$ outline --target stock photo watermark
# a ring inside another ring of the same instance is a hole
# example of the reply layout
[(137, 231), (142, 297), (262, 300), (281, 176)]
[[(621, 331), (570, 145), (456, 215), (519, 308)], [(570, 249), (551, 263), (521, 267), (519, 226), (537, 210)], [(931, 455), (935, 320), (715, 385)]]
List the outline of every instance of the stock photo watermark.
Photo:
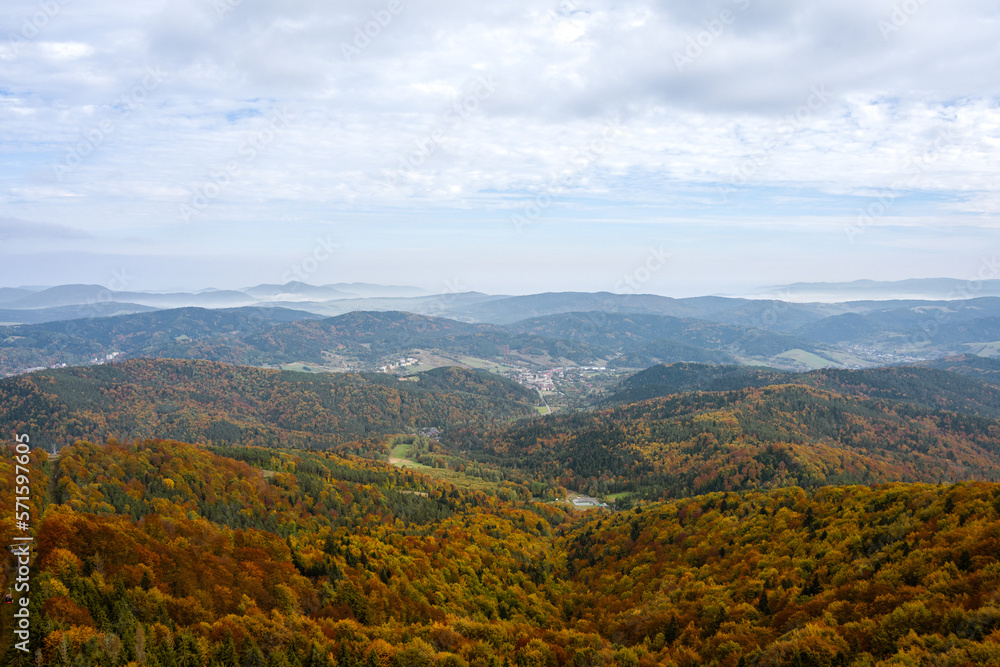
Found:
[(37, 5), (38, 9), (29, 16), (24, 17), (21, 22), (20, 29), (16, 32), (9, 32), (7, 37), (11, 52), (15, 55), (19, 55), (22, 48), (39, 35), (71, 0), (42, 0)]
[(554, 202), (558, 196), (573, 186), (576, 179), (600, 157), (607, 153), (611, 145), (611, 140), (622, 135), (624, 131), (619, 121), (608, 121), (600, 135), (584, 146), (577, 149), (572, 161), (576, 168), (569, 168), (550, 177), (546, 186), (527, 203), (523, 204), (520, 212), (512, 215), (511, 220), (516, 232), (520, 234), (525, 226), (535, 223)]
[(748, 155), (732, 173), (726, 183), (717, 186), (721, 203), (727, 202), (730, 195), (744, 185), (768, 163), (773, 153), (789, 135), (796, 132), (817, 113), (828, 104), (832, 97), (825, 84), (812, 87), (804, 103), (783, 118), (775, 133), (766, 139), (764, 143)]
[(213, 0), (213, 7), (219, 20), (224, 19), (243, 3), (243, 0)]
[(30, 450), (29, 437), (26, 433), (15, 437), (14, 515), (16, 527), (22, 534), (13, 537), (14, 544), (10, 548), (16, 559), (16, 576), (13, 591), (22, 595), (17, 598), (17, 607), (14, 616), (14, 636), (18, 641), (13, 644), (17, 650), (28, 652), (31, 635), (31, 620), (29, 608), (31, 549), (32, 544), (30, 503), (31, 487)]
[(862, 235), (877, 224), (877, 219), (887, 214), (898, 198), (908, 191), (916, 187), (917, 183), (940, 158), (941, 154), (949, 147), (955, 144), (957, 138), (951, 128), (939, 130), (930, 149), (918, 156), (909, 158), (904, 164), (902, 170), (905, 177), (893, 183), (865, 208), (859, 210), (854, 224), (845, 226), (844, 230), (849, 243), (853, 244)]
[(888, 16), (878, 20), (877, 25), (884, 39), (888, 42), (891, 35), (898, 31), (927, 4), (929, 0), (903, 0), (905, 1), (893, 4), (892, 9)]
[[(1000, 256), (994, 254), (980, 258), (980, 264), (972, 277), (950, 292), (946, 300), (951, 301), (966, 300), (976, 298), (983, 290), (985, 281), (1000, 278)], [(953, 312), (945, 309), (936, 309), (931, 316), (922, 322), (918, 331), (908, 337), (906, 345), (901, 349), (903, 353), (911, 354), (923, 347), (933, 342), (934, 337), (938, 335), (942, 328), (951, 322), (954, 317)]]
[[(687, 36), (685, 49), (673, 52), (673, 60), (678, 72), (682, 72), (704, 54), (724, 33), (727, 27), (733, 25), (737, 19), (737, 14), (729, 8), (721, 10), (709, 19), (705, 19), (702, 24), (703, 28), (697, 34)], [(732, 0), (732, 4), (736, 6), (740, 11), (745, 11), (750, 5), (750, 0)]]
[[(450, 310), (462, 293), (472, 291), (469, 287), (463, 285), (459, 278), (445, 279), (441, 285), (441, 292), (433, 296), (433, 300), (426, 302), (420, 314), (425, 317), (451, 317)], [(420, 356), (419, 349), (426, 344), (426, 339), (422, 335), (425, 330), (425, 324), (417, 322), (414, 326), (409, 326), (402, 329), (400, 337), (396, 341), (397, 354), (403, 354)], [(402, 364), (403, 367), (411, 364)]]
[[(64, 337), (54, 339), (42, 350), (47, 354), (57, 353), (62, 351), (81, 333), (82, 325), (88, 318), (102, 317), (108, 314), (101, 306), (114, 302), (114, 293), (124, 291), (135, 280), (128, 273), (125, 267), (112, 271), (112, 277), (107, 283), (104, 290), (98, 292), (84, 303), (77, 307), (76, 317), (65, 322)], [(118, 353), (111, 353), (112, 357), (104, 356), (102, 360), (107, 361), (115, 357)], [(92, 360), (92, 362), (101, 361), (100, 357)]]
[(497, 84), (489, 74), (478, 76), (467, 86), (467, 90), (455, 98), (443, 115), (442, 120), (443, 127), (436, 128), (427, 135), (415, 142), (415, 148), (399, 158), (397, 168), (386, 175), (385, 185), (390, 188), (394, 187), (400, 180), (418, 169), (430, 158), (438, 152), (449, 135), (470, 119), (480, 109), (481, 105), (493, 95), (497, 89)]
[[(290, 288), (279, 296), (281, 301), (294, 300), (305, 296), (301, 293), (303, 284), (318, 271), (321, 265), (333, 258), (335, 252), (340, 248), (331, 235), (315, 238), (313, 249), (302, 258), (293, 262), (281, 277), (282, 284)], [(236, 334), (243, 335), (255, 333), (273, 317), (274, 310), (279, 304), (272, 302), (263, 302), (243, 310), (246, 316), (238, 322)]]
[(442, 283), (443, 291), (437, 295), (432, 303), (427, 306), (426, 313), (429, 316), (443, 317), (447, 315), (451, 306), (457, 299), (460, 294), (470, 291), (470, 288), (462, 285), (459, 279), (447, 279)]
[(317, 237), (312, 252), (299, 261), (295, 262), (282, 276), (282, 282), (286, 284), (294, 281), (305, 282), (318, 271), (320, 265), (331, 259), (334, 253), (340, 247), (330, 234), (325, 237)]
[(579, 6), (570, 0), (564, 0), (554, 9), (547, 10), (545, 17), (552, 21), (556, 21), (572, 15), (574, 13), (579, 10)]
[(218, 166), (211, 168), (205, 181), (194, 187), (190, 200), (179, 205), (179, 217), (186, 223), (206, 210), (214, 200), (221, 196), (245, 170), (253, 164), (264, 150), (273, 143), (278, 136), (291, 125), (290, 113), (285, 106), (273, 112), (264, 129), (253, 132), (240, 144), (233, 158)]
[(61, 162), (53, 165), (53, 170), (58, 181), (62, 182), (70, 172), (82, 165), (84, 161), (98, 151), (101, 147), (137, 109), (143, 106), (149, 94), (158, 88), (166, 78), (166, 74), (158, 67), (147, 67), (143, 78), (124, 95), (111, 102), (111, 108), (120, 111), (118, 115), (100, 121), (84, 132), (82, 137), (66, 149), (66, 154)]
[(359, 55), (372, 44), (393, 21), (395, 17), (402, 13), (406, 9), (402, 0), (390, 0), (384, 7), (371, 12), (371, 20), (354, 27), (353, 39), (349, 42), (343, 40), (340, 44), (341, 53), (348, 62)]
[(654, 275), (665, 267), (668, 260), (674, 256), (661, 246), (657, 248), (649, 247), (645, 260), (632, 271), (621, 278), (613, 287), (616, 292), (624, 294), (637, 294), (642, 286), (651, 280)]

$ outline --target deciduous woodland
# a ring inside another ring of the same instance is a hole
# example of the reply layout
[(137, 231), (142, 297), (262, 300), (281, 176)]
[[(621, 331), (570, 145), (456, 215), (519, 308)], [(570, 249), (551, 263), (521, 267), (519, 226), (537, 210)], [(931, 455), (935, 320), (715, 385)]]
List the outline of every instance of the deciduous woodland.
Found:
[[(670, 394), (590, 411), (529, 418), (531, 393), (488, 374), (442, 368), (413, 383), (365, 376), (313, 376), (190, 361), (140, 361), (42, 373), (0, 381), (4, 423), (29, 433), (51, 432), (58, 456), (36, 447), (31, 454), (34, 549), (29, 606), (32, 628), (29, 654), (14, 648), (10, 612), (2, 615), (3, 664), (69, 666), (385, 666), (556, 667), (684, 665), (1000, 665), (1000, 484), (990, 481), (998, 469), (999, 424), (972, 405), (994, 387), (956, 382), (947, 400), (972, 406), (961, 412), (885, 396), (870, 376), (862, 392), (854, 381), (772, 384)], [(0, 506), (14, 506), (13, 442), (0, 457)], [(568, 493), (592, 493), (611, 506), (583, 511), (560, 499)], [(435, 424), (443, 429), (440, 442), (412, 432)], [(9, 520), (0, 526), (0, 540), (11, 545), (17, 529)], [(195, 443), (155, 436), (186, 433)], [(11, 586), (13, 571), (5, 568), (0, 588)]]

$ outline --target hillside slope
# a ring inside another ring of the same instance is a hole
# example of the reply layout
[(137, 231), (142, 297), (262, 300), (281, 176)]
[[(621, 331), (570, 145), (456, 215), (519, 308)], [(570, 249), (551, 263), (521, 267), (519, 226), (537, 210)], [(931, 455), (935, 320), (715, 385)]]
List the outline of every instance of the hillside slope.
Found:
[[(506, 502), (373, 462), (314, 453), (244, 447), (208, 449), (177, 442), (150, 440), (68, 446), (56, 462), (37, 449), (31, 456), (35, 545), (30, 599), (24, 598), (32, 623), (27, 655), (14, 649), (10, 614), (0, 615), (0, 654), (10, 667), (96, 665), (368, 667), (641, 666), (698, 665), (1000, 665), (1000, 484), (833, 487), (809, 493), (793, 488), (739, 495), (718, 493), (616, 513), (580, 513), (547, 505)], [(0, 504), (13, 506), (12, 456), (0, 456)], [(3, 522), (0, 538), (10, 541), (14, 524)], [(0, 588), (11, 585), (10, 571), (2, 571)]]
[(684, 393), (587, 413), (558, 414), (490, 429), (481, 440), (472, 432), (452, 433), (453, 439), (465, 441), (474, 457), (496, 464), (514, 467), (539, 480), (556, 479), (565, 487), (595, 494), (631, 491), (657, 498), (725, 490), (734, 491), (793, 485), (812, 487), (831, 484), (882, 483), (891, 481), (932, 482), (971, 479), (997, 479), (1000, 474), (1000, 421), (887, 401), (843, 395), (802, 385), (776, 385), (730, 391)]
[(624, 380), (615, 392), (605, 400), (606, 404), (628, 403), (690, 391), (724, 391), (781, 384), (799, 384), (828, 390), (843, 394), (905, 402), (924, 407), (995, 418), (1000, 417), (1000, 387), (986, 381), (955, 372), (925, 367), (903, 366), (856, 370), (826, 369), (802, 373), (795, 373), (762, 368), (677, 363), (651, 367)]
[(324, 447), (348, 440), (433, 426), (446, 429), (462, 424), (481, 424), (531, 415), (536, 394), (513, 382), (485, 372), (459, 369), (431, 371), (425, 376), (430, 388), (382, 374), (313, 374), (277, 371), (201, 361), (137, 359), (115, 364), (53, 370), (0, 380), (0, 421), (13, 431), (28, 433), (37, 444), (64, 445), (82, 439), (170, 437), (175, 439), (283, 446)]

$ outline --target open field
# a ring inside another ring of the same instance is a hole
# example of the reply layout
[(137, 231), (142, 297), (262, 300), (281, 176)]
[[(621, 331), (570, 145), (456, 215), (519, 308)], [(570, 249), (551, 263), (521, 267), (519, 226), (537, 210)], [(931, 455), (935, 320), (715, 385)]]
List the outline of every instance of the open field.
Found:
[(496, 493), (500, 491), (501, 485), (446, 468), (437, 468), (425, 465), (409, 459), (411, 444), (400, 444), (395, 447), (390, 454), (389, 463), (397, 467), (405, 469), (411, 469), (434, 478), (451, 483), (460, 488), (485, 491)]
[(296, 362), (292, 363), (281, 365), (281, 370), (289, 371), (318, 373), (325, 372), (332, 372), (331, 369), (313, 364), (307, 364), (300, 362)]
[(778, 360), (802, 364), (811, 370), (815, 370), (828, 367), (835, 363), (830, 360), (800, 349), (793, 349), (774, 356), (771, 360)]
[(832, 351), (824, 350), (824, 354), (833, 360), (847, 367), (869, 367), (873, 365), (873, 362), (850, 352), (838, 351)]
[(356, 368), (345, 366), (339, 366), (300, 362), (294, 362), (277, 366), (280, 370), (313, 373), (342, 373), (357, 372)]
[(519, 369), (512, 366), (507, 365), (491, 360), (468, 356), (456, 357), (462, 363), (471, 367), (486, 370), (504, 372), (511, 372)]
[(992, 341), (994, 342), (976, 343), (966, 343), (965, 346), (970, 353), (983, 357), (995, 357), (1000, 356), (1000, 341)]

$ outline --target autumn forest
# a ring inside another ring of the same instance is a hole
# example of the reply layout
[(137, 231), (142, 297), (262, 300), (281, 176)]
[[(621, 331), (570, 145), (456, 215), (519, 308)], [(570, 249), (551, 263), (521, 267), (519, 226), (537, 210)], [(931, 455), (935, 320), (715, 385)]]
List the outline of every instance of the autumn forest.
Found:
[[(915, 367), (798, 374), (692, 364), (657, 366), (628, 378), (590, 409), (538, 416), (538, 393), (486, 371), (444, 367), (403, 377), (373, 373), (305, 374), (193, 360), (138, 359), (112, 364), (43, 371), (0, 380), (0, 419), (9, 435), (0, 464), (0, 505), (15, 506), (15, 434), (29, 434), (33, 544), (29, 610), (33, 629), (27, 653), (15, 647), (13, 605), (5, 605), (1, 639), (5, 665), (187, 667), (559, 667), (683, 665), (1000, 665), (1000, 390), (981, 374)], [(582, 510), (572, 501), (582, 495), (597, 498), (604, 506)], [(14, 559), (6, 559), (0, 589), (14, 582)], [(20, 534), (12, 521), (2, 523), (5, 545)]]

